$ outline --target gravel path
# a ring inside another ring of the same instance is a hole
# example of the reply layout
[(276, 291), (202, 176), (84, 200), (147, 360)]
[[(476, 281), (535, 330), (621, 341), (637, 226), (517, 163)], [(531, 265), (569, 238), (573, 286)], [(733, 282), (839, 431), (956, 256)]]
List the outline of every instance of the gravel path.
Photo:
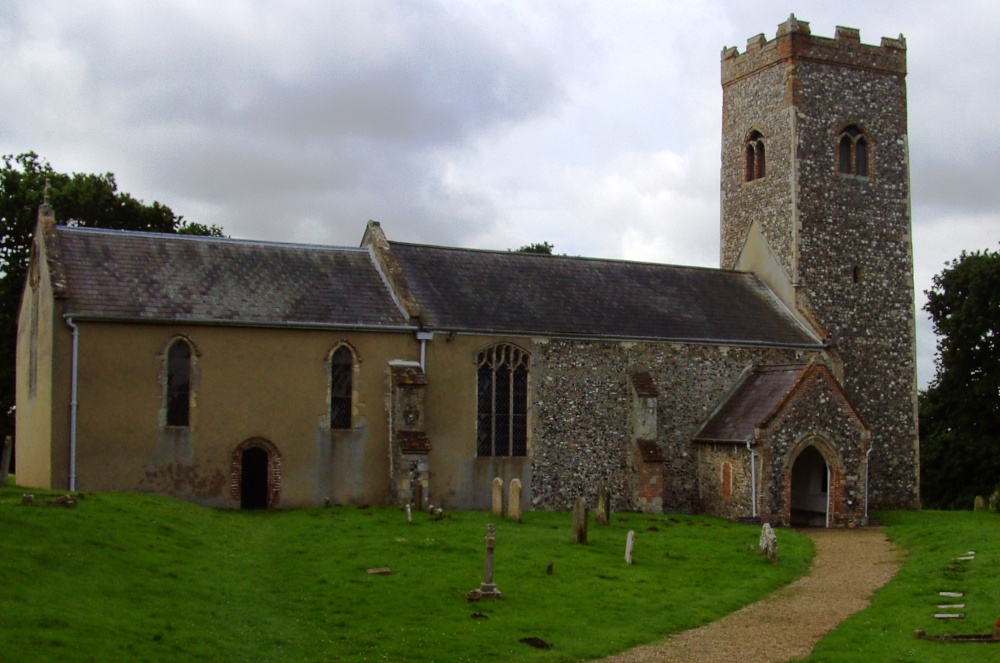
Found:
[(815, 541), (817, 553), (809, 574), (766, 598), (705, 626), (677, 634), (658, 643), (633, 649), (603, 661), (618, 663), (669, 661), (673, 663), (700, 663), (720, 661), (761, 662), (781, 662), (808, 655), (816, 642), (843, 620), (869, 605), (868, 597), (892, 578), (900, 566), (899, 554), (879, 528), (849, 530), (818, 529), (805, 532)]

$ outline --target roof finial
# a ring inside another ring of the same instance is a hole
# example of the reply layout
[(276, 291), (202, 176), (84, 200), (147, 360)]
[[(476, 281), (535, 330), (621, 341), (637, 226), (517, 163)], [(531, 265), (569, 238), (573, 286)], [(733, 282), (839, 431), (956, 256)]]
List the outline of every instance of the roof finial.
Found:
[(51, 185), (49, 179), (46, 179), (44, 188), (43, 189), (43, 201), (39, 208), (39, 217), (54, 217), (54, 212), (50, 202), (50, 197)]

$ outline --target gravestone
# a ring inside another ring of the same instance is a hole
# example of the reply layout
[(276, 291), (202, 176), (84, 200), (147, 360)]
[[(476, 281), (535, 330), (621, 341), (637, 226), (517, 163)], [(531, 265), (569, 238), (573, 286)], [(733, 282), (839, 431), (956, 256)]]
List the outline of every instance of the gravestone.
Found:
[(626, 564), (631, 565), (634, 545), (634, 539), (635, 535), (634, 530), (630, 530), (627, 535), (626, 545), (625, 550), (625, 560)]
[(765, 523), (762, 528), (759, 544), (759, 550), (760, 554), (767, 557), (769, 561), (774, 565), (777, 561), (777, 543), (775, 534), (769, 523)]
[(587, 542), (587, 530), (588, 510), (585, 500), (582, 496), (577, 498), (574, 508), (572, 519), (571, 538), (573, 542), (583, 544)]
[(423, 494), (423, 483), (418, 479), (412, 481), (411, 485), (412, 499), (413, 504), (417, 510), (422, 510), (424, 497)]
[(412, 518), (411, 505), (407, 503), (406, 508), (406, 514), (407, 522), (408, 524), (412, 524)]
[(503, 515), (503, 481), (500, 477), (496, 477), (493, 481), (492, 486), (492, 512), (495, 516), (502, 517)]
[(494, 525), (491, 523), (487, 525), (487, 534), (485, 539), (486, 549), (484, 575), (484, 580), (478, 589), (468, 592), (466, 596), (467, 600), (472, 601), (476, 601), (486, 598), (500, 598), (501, 594), (493, 581), (494, 553), (495, 546)]
[(608, 488), (606, 484), (601, 484), (598, 490), (598, 494), (595, 519), (600, 525), (608, 525), (610, 517), (610, 497)]
[(508, 508), (507, 513), (510, 520), (519, 522), (521, 519), (521, 482), (517, 477), (510, 481), (509, 489)]
[(974, 500), (974, 511), (986, 510), (987, 507), (985, 498), (982, 496), (976, 496)]
[(9, 469), (13, 445), (11, 436), (6, 436), (2, 444), (2, 451), (0, 451), (0, 488), (7, 486)]

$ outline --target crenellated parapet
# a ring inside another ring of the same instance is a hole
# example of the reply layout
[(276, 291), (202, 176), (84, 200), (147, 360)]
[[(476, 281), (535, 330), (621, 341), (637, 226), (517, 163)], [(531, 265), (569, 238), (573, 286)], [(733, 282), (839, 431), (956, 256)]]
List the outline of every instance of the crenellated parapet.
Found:
[(783, 23), (779, 25), (775, 39), (768, 41), (762, 33), (748, 39), (745, 52), (741, 54), (737, 47), (725, 47), (721, 55), (722, 83), (724, 87), (766, 67), (792, 59), (826, 62), (838, 65), (901, 75), (906, 75), (906, 42), (902, 34), (897, 38), (883, 37), (879, 46), (862, 43), (857, 29), (838, 26), (834, 38), (812, 36), (808, 22), (797, 20), (793, 14)]

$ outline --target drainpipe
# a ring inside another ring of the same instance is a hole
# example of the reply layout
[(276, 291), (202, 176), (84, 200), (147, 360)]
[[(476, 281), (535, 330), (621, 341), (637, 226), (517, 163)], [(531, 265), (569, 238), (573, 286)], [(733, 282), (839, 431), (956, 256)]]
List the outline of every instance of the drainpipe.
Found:
[(70, 435), (69, 444), (70, 448), (69, 469), (69, 492), (76, 492), (76, 444), (78, 397), (78, 348), (79, 330), (70, 317), (65, 317), (66, 324), (72, 331), (71, 389), (70, 408)]
[(869, 444), (869, 448), (866, 452), (866, 468), (865, 491), (865, 518), (867, 521), (868, 515), (868, 502), (869, 488), (868, 488), (870, 472), (870, 456), (873, 449), (870, 440)]
[(417, 331), (415, 335), (421, 344), (420, 349), (420, 366), (422, 371), (426, 372), (425, 366), (426, 352), (426, 342), (433, 339), (434, 333), (425, 331)]
[(756, 484), (755, 461), (756, 455), (751, 446), (752, 442), (748, 439), (746, 443), (747, 449), (750, 453), (751, 467), (752, 506), (752, 517), (757, 518), (757, 497)]

